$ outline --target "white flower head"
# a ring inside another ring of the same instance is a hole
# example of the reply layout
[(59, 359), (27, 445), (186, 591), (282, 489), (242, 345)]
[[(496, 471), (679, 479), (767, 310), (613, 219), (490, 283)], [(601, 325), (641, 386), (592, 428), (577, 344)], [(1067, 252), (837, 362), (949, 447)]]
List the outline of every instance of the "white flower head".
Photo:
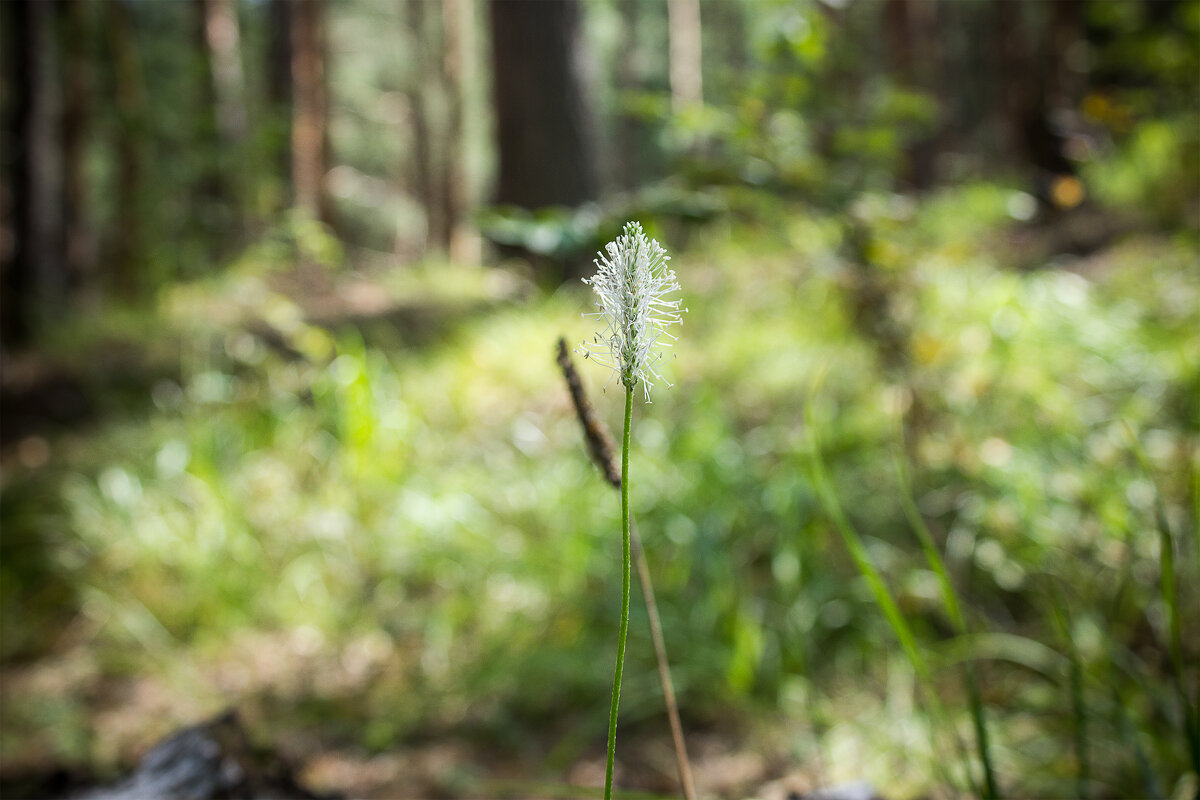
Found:
[(667, 266), (670, 258), (659, 243), (645, 235), (639, 222), (627, 222), (621, 235), (607, 245), (595, 261), (597, 272), (593, 277), (583, 279), (597, 295), (597, 312), (584, 315), (598, 317), (607, 328), (577, 350), (584, 356), (612, 369), (626, 387), (632, 389), (641, 381), (647, 402), (653, 380), (665, 380), (657, 369), (664, 357), (661, 348), (668, 347), (677, 337), (667, 331), (669, 325), (682, 322), (680, 300), (670, 296), (681, 290), (674, 272)]

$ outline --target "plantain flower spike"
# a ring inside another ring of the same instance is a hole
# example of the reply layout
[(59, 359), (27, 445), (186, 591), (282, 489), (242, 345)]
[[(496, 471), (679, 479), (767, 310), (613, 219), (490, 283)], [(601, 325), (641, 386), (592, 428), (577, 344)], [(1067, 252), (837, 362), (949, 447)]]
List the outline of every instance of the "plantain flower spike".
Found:
[(645, 235), (639, 222), (627, 222), (620, 236), (605, 246), (605, 253), (597, 253), (595, 276), (582, 279), (597, 295), (597, 312), (583, 315), (599, 318), (607, 328), (576, 350), (582, 355), (612, 369), (624, 386), (631, 390), (641, 382), (646, 401), (650, 400), (649, 391), (655, 379), (665, 381), (658, 368), (664, 357), (662, 349), (678, 338), (667, 330), (670, 325), (682, 323), (681, 301), (672, 295), (681, 290), (674, 271), (667, 266), (670, 258), (659, 243)]

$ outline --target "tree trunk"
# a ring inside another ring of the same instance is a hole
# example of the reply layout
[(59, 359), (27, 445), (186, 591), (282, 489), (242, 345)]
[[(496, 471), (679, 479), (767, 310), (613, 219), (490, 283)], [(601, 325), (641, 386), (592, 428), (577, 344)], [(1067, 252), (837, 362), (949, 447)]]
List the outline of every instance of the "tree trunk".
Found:
[(440, 63), (435, 66), (434, 51), (439, 32), (436, 26), (437, 20), (429, 11), (432, 5), (425, 0), (411, 0), (405, 4), (413, 49), (411, 58), (414, 68), (410, 76), (409, 100), (412, 113), (414, 145), (413, 160), (415, 189), (425, 214), (426, 226), (423, 249), (447, 252), (449, 245), (449, 227), (443, 194), (446, 188), (443, 148), (445, 131), (440, 131), (432, 112), (436, 105), (430, 102), (430, 95), (441, 81), (431, 87), (429, 77), (440, 70)]
[(469, 192), (465, 141), (464, 110), (470, 76), (472, 39), (471, 35), (472, 7), (469, 0), (443, 0), (443, 43), (444, 47), (443, 70), (447, 116), (444, 140), (445, 150), (442, 197), (448, 252), (454, 260), (468, 260), (477, 255), (478, 248), (471, 243), (478, 241), (466, 217)]
[(1050, 127), (1051, 97), (1060, 82), (1064, 53), (1055, 51), (1056, 39), (1066, 38), (1076, 18), (1078, 4), (1064, 0), (1031, 10), (1036, 12), (1047, 11), (1051, 14), (1050, 24), (1038, 30), (1048, 29), (1045, 42), (1034, 37), (1025, 18), (1026, 10), (1022, 4), (993, 0), (999, 58), (997, 74), (1010, 154), (1023, 164), (1036, 167), (1045, 174), (1067, 174), (1074, 170), (1064, 154), (1062, 137)]
[(272, 147), (270, 159), (273, 169), (283, 184), (283, 197), (290, 196), (291, 156), (291, 119), (293, 114), (291, 64), (292, 59), (291, 30), (292, 0), (269, 0), (267, 17), (269, 28), (267, 52), (267, 95), (271, 117), (271, 130), (279, 133), (271, 139), (277, 143)]
[[(932, 85), (941, 73), (940, 65), (941, 53), (935, 32), (937, 7), (931, 0), (887, 0), (882, 8), (889, 67), (892, 79), (907, 91), (928, 91), (937, 95)], [(934, 155), (936, 148), (933, 134), (914, 142), (907, 148), (905, 162), (901, 169), (900, 182), (916, 189), (928, 189), (934, 182)]]
[(113, 238), (110, 244), (114, 281), (118, 290), (127, 295), (134, 295), (141, 289), (142, 247), (142, 230), (139, 204), (142, 187), (145, 102), (142, 69), (134, 34), (132, 14), (126, 0), (107, 0), (105, 7), (106, 27), (109, 33), (110, 57), (113, 61), (115, 102), (119, 123), (116, 130), (116, 211), (112, 226)]
[(890, 71), (905, 85), (912, 85), (913, 79), (912, 34), (910, 16), (910, 0), (886, 0), (881, 7), (885, 40), (887, 44), (887, 51)]
[(291, 140), (291, 169), (294, 207), (328, 223), (331, 217), (327, 196), (322, 186), (327, 168), (327, 120), (328, 110), (325, 62), (324, 0), (298, 0), (291, 5), (291, 67), (293, 108)]
[[(612, 159), (618, 185), (622, 190), (631, 191), (638, 187), (642, 177), (642, 165), (638, 156), (644, 126), (638, 116), (626, 110), (619, 100), (615, 134), (616, 153)], [(622, 96), (635, 91), (640, 87), (638, 35), (639, 0), (619, 0), (617, 8), (620, 15), (622, 29), (616, 68), (616, 80), (618, 91)]]
[(702, 40), (700, 6), (699, 0), (668, 0), (669, 42), (669, 74), (673, 112), (678, 113), (690, 106), (700, 105), (703, 101), (702, 88)]
[(240, 30), (235, 0), (201, 0), (204, 23), (204, 34), (210, 78), (215, 99), (217, 125), (223, 147), (235, 148), (244, 137), (246, 126), (243, 70), (240, 49)]
[(6, 149), (12, 147), (12, 172), (9, 202), (13, 219), (12, 244), (4, 275), (4, 325), (6, 343), (23, 343), (36, 334), (42, 320), (65, 300), (66, 282), (62, 246), (62, 151), (60, 147), (54, 21), (54, 6), (33, 0), (18, 0), (6, 3), (5, 28), (9, 30), (7, 46), (9, 75), (15, 78), (6, 128)]
[(86, 157), (90, 118), (89, 96), (94, 89), (89, 76), (90, 49), (88, 44), (91, 40), (88, 21), (88, 7), (83, 0), (66, 0), (61, 6), (64, 18), (62, 45), (64, 61), (64, 90), (62, 116), (64, 257), (68, 283), (71, 290), (87, 294), (95, 289), (95, 240), (88, 213)]
[(496, 202), (531, 209), (552, 205), (575, 206), (596, 198), (597, 192), (593, 144), (581, 66), (577, 61), (580, 7), (577, 0), (510, 2), (491, 0), (493, 85), (499, 165)]
[(204, 139), (209, 148), (205, 165), (208, 174), (201, 188), (202, 199), (208, 200), (208, 211), (200, 221), (203, 238), (210, 243), (213, 256), (222, 257), (237, 244), (243, 223), (242, 204), (245, 183), (240, 168), (240, 154), (246, 128), (246, 114), (237, 9), (234, 0), (195, 0), (199, 50), (203, 58), (205, 85), (201, 95), (204, 99), (200, 112), (205, 118)]
[(28, 122), (25, 154), (28, 158), (30, 183), (28, 187), (32, 215), (31, 238), (36, 298), (43, 314), (61, 306), (66, 296), (66, 278), (62, 246), (62, 162), (59, 81), (54, 31), (54, 7), (45, 3), (35, 2), (30, 10), (30, 38), (32, 45), (29, 64), (34, 89)]
[(220, 224), (230, 203), (232, 194), (228, 172), (223, 165), (224, 151), (218, 123), (218, 87), (214, 76), (213, 53), (208, 41), (209, 3), (205, 0), (191, 0), (192, 50), (202, 67), (196, 74), (195, 96), (192, 117), (195, 123), (195, 140), (192, 145), (199, 168), (190, 200), (190, 211), (187, 229), (204, 244), (210, 258), (220, 255), (212, 245), (223, 238)]
[(31, 273), (30, 237), (32, 226), (31, 206), (27, 196), (31, 182), (29, 160), (26, 153), (28, 119), (36, 86), (35, 77), (30, 69), (33, 44), (30, 40), (30, 2), (7, 2), (0, 3), (2, 47), (4, 70), (8, 83), (4, 98), (3, 161), (4, 175), (0, 185), (0, 254), (2, 261), (0, 307), (1, 344), (8, 346), (25, 343), (31, 335), (32, 321), (30, 317)]
[(1076, 106), (1077, 88), (1072, 85), (1071, 72), (1067, 64), (1067, 55), (1082, 33), (1081, 4), (1077, 0), (1060, 0), (1049, 7), (1050, 18), (1045, 38), (1040, 44), (1040, 74), (1044, 76), (1034, 94), (1035, 102), (1027, 111), (1025, 134), (1027, 148), (1034, 164), (1044, 170), (1060, 175), (1073, 174), (1076, 168), (1066, 155), (1066, 143), (1063, 134), (1052, 125), (1052, 117), (1058, 109), (1070, 109)]

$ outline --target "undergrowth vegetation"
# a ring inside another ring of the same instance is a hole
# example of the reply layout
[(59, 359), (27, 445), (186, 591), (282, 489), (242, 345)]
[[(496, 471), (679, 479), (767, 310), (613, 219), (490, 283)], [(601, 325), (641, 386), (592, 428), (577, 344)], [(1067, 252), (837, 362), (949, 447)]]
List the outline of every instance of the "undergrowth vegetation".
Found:
[[(685, 716), (695, 725), (719, 724), (734, 710), (769, 711), (800, 761), (820, 760), (831, 779), (871, 779), (898, 798), (930, 791), (939, 762), (965, 788), (954, 739), (972, 737), (961, 663), (977, 669), (1002, 795), (1176, 796), (1193, 765), (1185, 728), (1195, 708), (1199, 633), (1200, 284), (1195, 237), (1132, 237), (1095, 254), (1019, 272), (1003, 261), (1013, 193), (990, 185), (957, 189), (916, 208), (883, 196), (859, 205), (856, 234), (832, 217), (795, 207), (765, 223), (712, 223), (673, 261), (691, 308), (667, 389), (633, 431), (641, 473), (655, 478), (631, 486)], [(586, 338), (590, 301), (582, 284), (544, 295), (514, 272), (437, 264), (401, 269), (370, 284), (367, 321), (320, 317), (288, 294), (262, 252), (219, 280), (177, 288), (157, 302), (156, 330), (137, 334), (139, 345), (178, 354), (178, 366), (152, 384), (147, 415), (111, 419), (85, 434), (60, 437), (47, 467), (4, 470), (5, 657), (11, 660), (57, 648), (87, 646), (104, 674), (155, 674), (203, 708), (269, 696), (264, 713), (322, 722), (322, 735), (376, 750), (447, 727), (469, 729), (509, 742), (554, 729), (551, 767), (603, 742), (620, 565), (619, 510), (587, 458), (553, 354), (556, 337)], [(7, 759), (36, 746), (70, 762), (117, 757), (85, 723), (94, 696), (7, 693), (2, 747)], [(951, 723), (932, 733), (914, 673), (822, 504), (811, 469), (814, 445), (829, 485), (913, 633)], [(662, 705), (643, 610), (633, 606), (621, 723), (660, 718)], [(939, 577), (918, 545), (895, 464), (899, 458), (964, 611), (966, 635), (947, 613)], [(620, 387), (585, 373), (600, 413), (619, 431)], [(42, 548), (43, 572), (9, 568), (19, 547)], [(20, 583), (32, 573), (61, 588), (56, 601), (19, 607), (46, 587)], [(1164, 563), (1176, 572), (1174, 596), (1161, 590)], [(1173, 664), (1172, 624), (1182, 645)]]

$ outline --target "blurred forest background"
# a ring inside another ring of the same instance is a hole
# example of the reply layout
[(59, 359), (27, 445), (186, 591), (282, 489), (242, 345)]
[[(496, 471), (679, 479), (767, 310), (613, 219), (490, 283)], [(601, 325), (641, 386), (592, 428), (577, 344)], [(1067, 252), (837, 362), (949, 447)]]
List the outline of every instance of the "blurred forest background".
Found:
[[(3, 63), (2, 381), (0, 443), (0, 789), (15, 797), (116, 775), (163, 734), (231, 706), (314, 787), (378, 797), (578, 796), (567, 786), (600, 784), (620, 585), (620, 501), (589, 462), (553, 353), (556, 338), (588, 339), (590, 257), (631, 218), (668, 246), (690, 310), (668, 373), (676, 385), (635, 411), (634, 496), (702, 796), (782, 798), (788, 788), (867, 779), (887, 797), (1193, 797), (1200, 768), (1200, 3), (1195, 0), (553, 0), (175, 0), (6, 0), (0, 4)], [(657, 797), (678, 792), (644, 611), (635, 599), (618, 745), (619, 784)], [(614, 428), (621, 414), (602, 372), (584, 365), (594, 404)], [(980, 722), (995, 787), (986, 786)]]

